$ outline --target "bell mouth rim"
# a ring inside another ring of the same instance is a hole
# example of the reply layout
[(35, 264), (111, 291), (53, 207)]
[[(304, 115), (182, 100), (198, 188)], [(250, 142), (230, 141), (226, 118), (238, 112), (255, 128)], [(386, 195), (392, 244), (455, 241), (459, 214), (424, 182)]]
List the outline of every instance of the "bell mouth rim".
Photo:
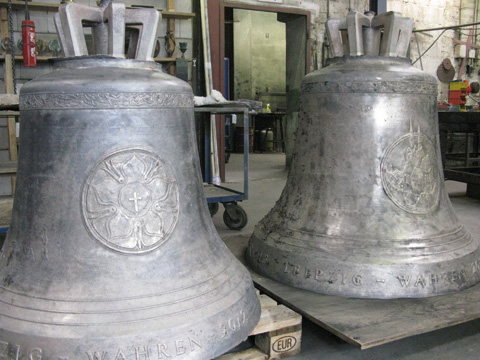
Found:
[(480, 251), (479, 246), (454, 259), (447, 258), (437, 261), (414, 264), (407, 262), (354, 262), (341, 257), (332, 257), (325, 253), (320, 256), (316, 252), (303, 253), (291, 248), (280, 246), (278, 242), (273, 245), (253, 232), (246, 253), (247, 264), (256, 272), (280, 283), (294, 287), (325, 295), (370, 299), (426, 298), (440, 295), (453, 294), (478, 284), (480, 280), (477, 264)]
[(54, 58), (50, 59), (50, 63), (53, 65), (54, 69), (66, 68), (93, 67), (111, 67), (152, 69), (157, 70), (161, 69), (161, 65), (151, 60), (142, 60), (122, 58), (106, 55), (93, 55), (91, 56), (84, 56), (64, 57)]

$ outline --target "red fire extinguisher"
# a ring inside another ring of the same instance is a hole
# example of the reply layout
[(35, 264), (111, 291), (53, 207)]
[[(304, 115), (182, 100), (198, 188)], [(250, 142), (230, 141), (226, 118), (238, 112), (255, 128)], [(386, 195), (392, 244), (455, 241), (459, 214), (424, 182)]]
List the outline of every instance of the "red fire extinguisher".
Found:
[(29, 12), (28, 7), (28, 0), (25, 0), (26, 9), (25, 10), (25, 19), (22, 23), (22, 32), (23, 52), (23, 56), (24, 66), (29, 67), (35, 67), (37, 58), (36, 47), (36, 40), (35, 27), (34, 22), (30, 20)]

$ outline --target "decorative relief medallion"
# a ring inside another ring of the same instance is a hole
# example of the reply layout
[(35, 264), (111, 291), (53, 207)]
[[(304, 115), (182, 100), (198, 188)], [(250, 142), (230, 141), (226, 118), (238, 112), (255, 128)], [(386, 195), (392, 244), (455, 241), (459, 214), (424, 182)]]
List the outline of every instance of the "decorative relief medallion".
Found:
[(436, 161), (434, 144), (418, 129), (418, 133), (412, 131), (396, 140), (393, 144), (389, 146), (383, 158), (381, 165), (381, 176), (383, 188), (391, 200), (399, 207), (408, 212), (416, 214), (424, 214), (432, 211), (438, 204), (440, 193), (440, 178)]
[(97, 93), (89, 92), (87, 93), (51, 93), (25, 94), (20, 97), (20, 110), (27, 110), (74, 109), (92, 109), (139, 108), (186, 107), (193, 107), (193, 95), (189, 93), (144, 92), (136, 93), (126, 93), (122, 92), (108, 93)]
[(135, 254), (148, 252), (157, 248), (164, 243), (173, 231), (177, 221), (179, 208), (178, 199), (178, 188), (172, 171), (155, 153), (139, 148), (129, 148), (120, 150), (108, 155), (98, 162), (91, 171), (83, 188), (81, 206), (85, 224), (92, 237), (108, 248), (124, 253)]
[(434, 83), (415, 81), (348, 81), (344, 82), (328, 81), (319, 81), (317, 82), (305, 83), (302, 87), (302, 92), (307, 93), (397, 93), (410, 94), (437, 95), (437, 85)]

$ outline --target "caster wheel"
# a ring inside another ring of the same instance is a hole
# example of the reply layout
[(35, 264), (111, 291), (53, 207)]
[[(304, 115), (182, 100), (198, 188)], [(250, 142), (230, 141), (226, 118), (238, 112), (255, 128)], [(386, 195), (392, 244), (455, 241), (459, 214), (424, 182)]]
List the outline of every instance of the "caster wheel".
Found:
[(225, 205), (225, 211), (223, 217), (224, 222), (227, 227), (233, 230), (240, 230), (245, 227), (248, 221), (247, 215), (245, 211), (239, 205), (233, 204), (231, 205)]
[(208, 203), (208, 207), (210, 214), (212, 217), (218, 212), (219, 208), (219, 204), (217, 203)]

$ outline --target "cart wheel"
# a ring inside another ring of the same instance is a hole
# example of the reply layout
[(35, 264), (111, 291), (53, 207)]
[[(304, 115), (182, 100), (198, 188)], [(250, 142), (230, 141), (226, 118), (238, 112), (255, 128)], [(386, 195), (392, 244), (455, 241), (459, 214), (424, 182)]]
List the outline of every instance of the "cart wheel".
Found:
[(233, 230), (240, 230), (245, 227), (248, 221), (247, 215), (243, 208), (236, 204), (229, 204), (225, 206), (225, 211), (223, 217), (224, 222), (227, 227)]
[(208, 207), (210, 214), (212, 217), (218, 212), (219, 208), (219, 204), (217, 203), (208, 203)]

